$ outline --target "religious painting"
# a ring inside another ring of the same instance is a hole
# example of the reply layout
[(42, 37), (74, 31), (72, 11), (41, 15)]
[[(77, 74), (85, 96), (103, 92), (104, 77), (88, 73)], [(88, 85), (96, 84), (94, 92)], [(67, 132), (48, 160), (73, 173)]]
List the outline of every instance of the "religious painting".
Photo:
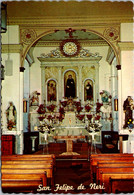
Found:
[(91, 79), (87, 79), (84, 83), (84, 100), (87, 101), (87, 100), (92, 101), (93, 99), (93, 81)]
[(66, 98), (75, 98), (76, 96), (76, 75), (74, 71), (70, 70), (66, 72), (64, 76), (64, 93)]
[(48, 81), (47, 86), (47, 100), (50, 101), (56, 101), (56, 82), (55, 81), (51, 79), (51, 80)]

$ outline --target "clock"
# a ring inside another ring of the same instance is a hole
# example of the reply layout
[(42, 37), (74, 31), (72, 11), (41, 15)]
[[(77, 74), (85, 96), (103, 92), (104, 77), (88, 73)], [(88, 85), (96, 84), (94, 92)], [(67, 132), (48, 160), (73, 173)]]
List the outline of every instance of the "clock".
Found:
[(73, 57), (77, 55), (78, 55), (80, 49), (80, 45), (77, 40), (74, 40), (68, 39), (63, 41), (62, 40), (60, 47), (60, 49), (63, 55), (67, 57)]

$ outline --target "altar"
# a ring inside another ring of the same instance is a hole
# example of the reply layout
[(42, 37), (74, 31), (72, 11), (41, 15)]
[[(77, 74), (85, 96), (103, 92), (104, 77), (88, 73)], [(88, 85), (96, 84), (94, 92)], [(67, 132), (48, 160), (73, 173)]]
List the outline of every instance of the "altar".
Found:
[(85, 136), (80, 135), (78, 136), (54, 136), (53, 138), (56, 140), (65, 140), (66, 142), (66, 152), (65, 152), (60, 155), (80, 155), (78, 153), (74, 152), (73, 151), (73, 140), (75, 140), (83, 138), (84, 140)]

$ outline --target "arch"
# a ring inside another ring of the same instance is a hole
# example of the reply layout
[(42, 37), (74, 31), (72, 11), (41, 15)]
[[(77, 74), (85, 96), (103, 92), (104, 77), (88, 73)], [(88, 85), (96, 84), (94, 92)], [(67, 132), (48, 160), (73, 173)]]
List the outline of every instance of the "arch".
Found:
[[(35, 43), (41, 38), (44, 36), (53, 32), (54, 34), (54, 28), (53, 30), (49, 30), (42, 33), (38, 35), (34, 41), (26, 47), (25, 52), (24, 50), (24, 54), (22, 54), (21, 66), (23, 67), (24, 61), (25, 58), (27, 53), (32, 46), (33, 44), (34, 46), (34, 42)], [(100, 33), (96, 31), (89, 29), (91, 30), (87, 29), (86, 28), (87, 32), (91, 32), (99, 36), (105, 40), (112, 48), (114, 51), (117, 61), (118, 64), (120, 64), (119, 51), (117, 51), (117, 50), (113, 44), (114, 43), (112, 43)], [(61, 29), (59, 30), (63, 30), (65, 29)], [(76, 29), (79, 30), (81, 29)]]

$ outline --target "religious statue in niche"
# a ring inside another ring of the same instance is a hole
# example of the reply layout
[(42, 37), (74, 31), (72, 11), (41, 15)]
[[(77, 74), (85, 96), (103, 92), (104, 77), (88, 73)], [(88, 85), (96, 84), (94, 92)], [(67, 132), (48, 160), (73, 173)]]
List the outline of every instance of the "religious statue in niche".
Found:
[(65, 75), (65, 97), (70, 98), (75, 98), (76, 94), (75, 79), (76, 81), (75, 74), (73, 71), (68, 71)]
[(47, 97), (48, 101), (56, 101), (56, 82), (54, 80), (50, 80), (49, 82), (48, 80), (47, 88), (47, 92), (48, 96)]
[(133, 100), (131, 96), (128, 96), (126, 100), (124, 101), (123, 108), (125, 115), (125, 123), (123, 127), (124, 128), (128, 128), (126, 127), (130, 128), (133, 128), (134, 127), (133, 120), (133, 116), (134, 104)]
[(92, 102), (93, 98), (93, 84), (92, 80), (89, 79), (85, 81), (84, 86), (84, 90), (85, 88), (84, 92), (84, 96), (85, 102), (87, 100), (91, 100)]
[(39, 95), (41, 94), (36, 91), (35, 91), (31, 94), (30, 101), (30, 106), (38, 106), (39, 104)]
[(7, 122), (7, 126), (8, 130), (12, 130), (16, 128), (17, 114), (15, 106), (14, 107), (13, 102), (9, 102), (9, 105), (6, 111)]

